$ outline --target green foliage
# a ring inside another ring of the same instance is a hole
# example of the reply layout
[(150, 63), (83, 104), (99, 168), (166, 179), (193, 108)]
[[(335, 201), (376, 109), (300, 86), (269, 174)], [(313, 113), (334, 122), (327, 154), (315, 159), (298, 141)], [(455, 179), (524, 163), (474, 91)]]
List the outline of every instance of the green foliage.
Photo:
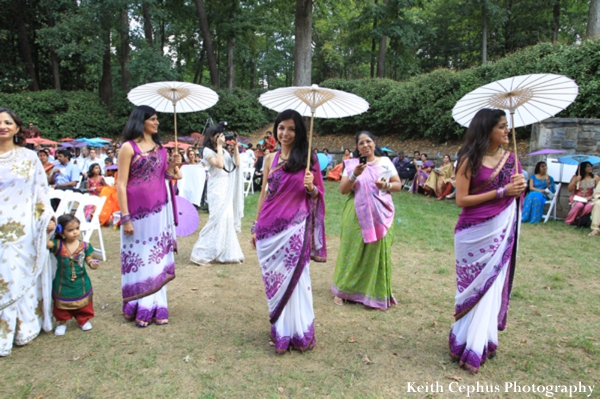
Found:
[[(42, 133), (43, 137), (57, 140), (66, 137), (119, 137), (133, 107), (121, 91), (115, 99), (111, 113), (99, 100), (96, 93), (69, 91), (48, 91), (17, 93), (0, 93), (0, 106), (5, 106), (15, 111), (24, 123), (34, 122)], [(256, 130), (273, 120), (273, 114), (258, 103), (258, 93), (240, 89), (218, 91), (220, 101), (210, 110), (215, 123), (222, 121), (228, 121), (228, 129), (243, 135)], [(178, 135), (188, 135), (193, 132), (201, 132), (209, 115), (207, 111), (201, 112), (178, 114)], [(172, 114), (160, 114), (159, 115), (161, 133), (167, 135), (174, 133), (174, 122)]]
[[(354, 133), (365, 128), (377, 134), (393, 134), (405, 138), (427, 137), (440, 141), (459, 138), (464, 133), (464, 129), (452, 120), (451, 110), (461, 97), (476, 88), (494, 81), (514, 76), (535, 73), (552, 73), (565, 75), (575, 80), (578, 84), (580, 93), (577, 99), (569, 108), (558, 115), (565, 117), (596, 118), (600, 116), (600, 40), (585, 41), (580, 45), (553, 45), (544, 43), (521, 50), (493, 63), (460, 71), (445, 69), (439, 69), (427, 74), (418, 75), (403, 82), (381, 79), (344, 80), (332, 79), (323, 82), (321, 86), (352, 92), (366, 99), (370, 104), (370, 109), (367, 113), (350, 118), (330, 120), (317, 120), (317, 130), (322, 133)], [(524, 128), (522, 134), (529, 130)]]

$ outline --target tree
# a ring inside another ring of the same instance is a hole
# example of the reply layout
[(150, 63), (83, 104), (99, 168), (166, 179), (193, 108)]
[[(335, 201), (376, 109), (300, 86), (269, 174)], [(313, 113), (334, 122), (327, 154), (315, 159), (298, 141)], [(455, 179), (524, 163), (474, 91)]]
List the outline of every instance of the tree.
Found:
[(588, 21), (586, 35), (586, 39), (596, 39), (600, 37), (600, 0), (590, 0), (589, 2)]
[(313, 4), (312, 0), (296, 0), (295, 27), (294, 65), (294, 86), (310, 86), (312, 82), (311, 70), (312, 66), (312, 8)]
[(217, 89), (219, 89), (220, 85), (216, 59), (209, 27), (203, 0), (195, 0), (197, 13), (200, 23), (204, 45), (204, 48), (206, 52), (212, 85)]

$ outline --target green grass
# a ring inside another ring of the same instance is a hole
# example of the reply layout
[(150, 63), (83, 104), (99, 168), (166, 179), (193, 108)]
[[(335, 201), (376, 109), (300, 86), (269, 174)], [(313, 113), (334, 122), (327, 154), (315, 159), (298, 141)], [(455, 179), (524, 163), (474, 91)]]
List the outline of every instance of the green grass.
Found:
[[(393, 251), (393, 290), (399, 305), (385, 312), (368, 310), (360, 305), (334, 306), (330, 289), (339, 245), (340, 219), (345, 200), (338, 190), (338, 183), (326, 182), (328, 262), (311, 264), (317, 343), (315, 350), (304, 355), (296, 352), (279, 357), (268, 344), (269, 326), (265, 294), (256, 255), (249, 247), (249, 229), (255, 217), (257, 194), (247, 197), (243, 230), (239, 237), (246, 259), (244, 264), (201, 268), (189, 263), (189, 255), (198, 235), (180, 238), (176, 264), (177, 278), (169, 284), (170, 325), (137, 329), (121, 317), (119, 247), (118, 232), (103, 229), (109, 260), (90, 273), (94, 286), (95, 315), (92, 332), (84, 333), (71, 324), (64, 338), (44, 333), (25, 348), (14, 348), (12, 356), (1, 359), (0, 398), (200, 398), (244, 398), (323, 397), (338, 398), (453, 397), (446, 389), (444, 394), (407, 394), (407, 381), (423, 384), (438, 381), (445, 387), (457, 377), (463, 385), (482, 383), (501, 385), (516, 380), (523, 384), (582, 384), (600, 386), (600, 291), (598, 263), (600, 240), (587, 237), (585, 232), (556, 221), (538, 225), (523, 225), (507, 331), (499, 333), (499, 357), (485, 364), (477, 377), (457, 368), (447, 355), (448, 332), (452, 322), (455, 288), (453, 234), (459, 210), (452, 200), (440, 202), (404, 192), (394, 194), (396, 210)], [(510, 397), (502, 392), (496, 395), (479, 394), (471, 397)], [(200, 214), (202, 224), (208, 219), (206, 213)], [(363, 363), (365, 354), (373, 363)], [(348, 342), (353, 335), (357, 343)]]

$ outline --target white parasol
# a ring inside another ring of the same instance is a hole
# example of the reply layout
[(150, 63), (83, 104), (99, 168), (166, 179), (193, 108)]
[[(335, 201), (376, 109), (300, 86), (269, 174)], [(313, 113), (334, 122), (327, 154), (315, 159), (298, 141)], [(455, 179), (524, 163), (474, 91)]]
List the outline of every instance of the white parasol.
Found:
[(191, 83), (171, 81), (164, 81), (145, 84), (132, 89), (128, 94), (128, 98), (134, 105), (146, 105), (152, 107), (158, 112), (173, 113), (174, 117), (175, 145), (177, 148), (177, 113), (185, 113), (201, 111), (211, 107), (218, 102), (218, 94), (212, 90), (203, 86)]
[(517, 154), (515, 128), (525, 126), (552, 117), (569, 106), (574, 101), (578, 94), (578, 87), (574, 80), (561, 75), (551, 74), (531, 74), (513, 77), (493, 82), (478, 88), (467, 94), (457, 102), (452, 111), (453, 118), (460, 124), (467, 127), (477, 112), (484, 108), (496, 108), (508, 110), (510, 114), (510, 119), (509, 123), (512, 128), (515, 158)]
[(312, 134), (314, 117), (325, 118), (341, 118), (356, 115), (365, 112), (369, 109), (369, 103), (362, 98), (354, 94), (342, 91), (325, 88), (321, 88), (314, 83), (312, 86), (279, 88), (262, 94), (259, 98), (259, 102), (267, 108), (280, 112), (289, 109), (294, 110), (304, 116), (311, 116), (309, 134), (309, 151), (307, 165), (307, 172), (310, 167), (310, 156), (312, 144)]

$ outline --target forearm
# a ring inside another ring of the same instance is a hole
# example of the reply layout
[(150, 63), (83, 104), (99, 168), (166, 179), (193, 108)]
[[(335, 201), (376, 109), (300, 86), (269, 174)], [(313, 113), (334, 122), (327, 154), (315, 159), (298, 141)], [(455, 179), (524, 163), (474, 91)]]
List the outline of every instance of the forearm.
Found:
[(120, 184), (118, 184), (117, 195), (120, 208), (121, 212), (121, 215), (128, 215), (129, 213), (127, 198), (126, 189), (126, 185)]
[(340, 190), (341, 194), (345, 195), (351, 192), (353, 188), (355, 182), (346, 177), (342, 177), (342, 179), (340, 183)]

